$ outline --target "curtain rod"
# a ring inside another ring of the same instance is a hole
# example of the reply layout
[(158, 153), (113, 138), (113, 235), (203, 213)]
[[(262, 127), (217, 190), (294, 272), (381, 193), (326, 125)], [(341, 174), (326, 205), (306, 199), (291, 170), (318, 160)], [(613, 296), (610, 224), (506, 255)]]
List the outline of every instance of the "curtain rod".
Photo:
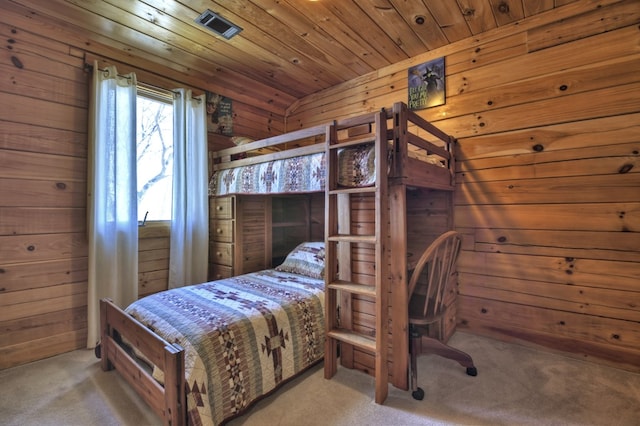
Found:
[[(167, 89), (147, 83), (138, 82), (137, 85), (144, 87), (151, 90), (155, 90), (159, 92), (166, 92), (176, 94), (180, 94), (177, 90)], [(85, 68), (93, 70), (94, 66), (91, 64), (85, 62)], [(131, 79), (131, 77), (118, 73), (117, 76), (122, 78)], [(199, 102), (202, 100), (197, 97), (192, 95), (191, 98)], [(105, 69), (98, 68), (98, 72), (99, 71), (103, 72), (107, 70)]]

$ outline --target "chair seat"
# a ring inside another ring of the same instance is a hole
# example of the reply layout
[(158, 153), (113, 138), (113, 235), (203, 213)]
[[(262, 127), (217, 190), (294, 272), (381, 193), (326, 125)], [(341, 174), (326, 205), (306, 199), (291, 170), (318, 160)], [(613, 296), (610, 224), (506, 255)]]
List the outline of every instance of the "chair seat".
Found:
[(410, 300), (408, 312), (409, 316), (409, 323), (417, 325), (427, 325), (439, 321), (443, 317), (444, 313), (443, 309), (438, 313), (436, 313), (431, 309), (424, 313), (425, 299), (427, 298), (423, 295), (417, 295), (413, 294)]

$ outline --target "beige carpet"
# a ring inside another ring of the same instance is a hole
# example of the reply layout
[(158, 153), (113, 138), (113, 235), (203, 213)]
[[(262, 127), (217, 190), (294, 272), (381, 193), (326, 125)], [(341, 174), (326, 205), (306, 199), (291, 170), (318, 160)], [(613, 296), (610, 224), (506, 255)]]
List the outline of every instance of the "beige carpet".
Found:
[[(230, 426), (277, 425), (445, 425), (640, 425), (640, 375), (509, 344), (465, 333), (457, 332), (449, 343), (472, 354), (478, 370), (478, 377), (467, 376), (464, 369), (454, 362), (434, 356), (420, 357), (419, 380), (425, 392), (424, 401), (414, 401), (409, 393), (391, 387), (389, 397), (383, 406), (373, 403), (373, 379), (359, 372), (341, 369), (333, 380), (324, 380), (321, 365), (313, 368), (254, 406), (249, 413), (230, 422)], [(125, 425), (140, 426), (158, 424), (159, 420), (120, 378), (117, 373), (101, 371), (92, 351), (75, 351), (28, 365), (0, 371), (0, 425)]]

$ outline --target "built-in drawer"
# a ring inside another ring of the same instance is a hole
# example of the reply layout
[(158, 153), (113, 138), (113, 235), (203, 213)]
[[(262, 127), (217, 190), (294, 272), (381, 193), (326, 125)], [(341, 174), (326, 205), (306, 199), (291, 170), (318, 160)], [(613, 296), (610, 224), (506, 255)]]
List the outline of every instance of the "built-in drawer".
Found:
[(212, 242), (210, 245), (210, 262), (222, 265), (233, 266), (233, 244), (229, 243)]
[(457, 323), (457, 309), (455, 303), (448, 306), (445, 311), (444, 316), (440, 319), (443, 323), (443, 332), (442, 341), (446, 343), (456, 330)]
[(231, 219), (234, 217), (233, 206), (233, 197), (217, 197), (215, 198), (211, 198), (210, 203), (210, 217), (218, 219)]
[(214, 281), (212, 280), (217, 280), (225, 278), (233, 277), (233, 268), (229, 266), (214, 264), (209, 264), (209, 280)]
[(444, 305), (447, 306), (454, 304), (457, 296), (457, 286), (456, 277), (452, 277), (447, 284), (443, 297), (444, 299)]
[(219, 220), (215, 219), (211, 221), (210, 228), (210, 236), (212, 241), (221, 242), (226, 242), (228, 243), (233, 242), (233, 221), (228, 219), (221, 219)]

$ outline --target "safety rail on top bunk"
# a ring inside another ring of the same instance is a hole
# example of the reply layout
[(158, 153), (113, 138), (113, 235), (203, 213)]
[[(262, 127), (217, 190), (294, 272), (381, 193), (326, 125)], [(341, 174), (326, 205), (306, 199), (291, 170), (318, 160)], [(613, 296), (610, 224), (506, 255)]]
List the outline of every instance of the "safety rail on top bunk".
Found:
[[(454, 137), (447, 134), (419, 115), (414, 111), (409, 110), (406, 104), (400, 102), (393, 105), (394, 123), (393, 127), (395, 147), (391, 164), (393, 177), (402, 179), (405, 184), (419, 187), (424, 186), (434, 189), (453, 190), (455, 183), (455, 161), (454, 148), (456, 141)], [(434, 167), (416, 167), (416, 161), (433, 165)], [(436, 144), (430, 141), (433, 137), (437, 139)], [(413, 147), (414, 155), (409, 154)], [(416, 158), (415, 152), (419, 154)]]
[[(218, 151), (211, 154), (214, 170), (221, 170), (253, 164), (284, 159), (318, 153), (325, 150), (326, 139), (330, 133), (330, 129), (333, 123), (329, 123), (290, 132)], [(286, 145), (294, 146), (300, 142), (304, 145), (293, 148)], [(260, 155), (243, 157), (253, 152)], [(280, 148), (285, 144), (285, 149)]]

